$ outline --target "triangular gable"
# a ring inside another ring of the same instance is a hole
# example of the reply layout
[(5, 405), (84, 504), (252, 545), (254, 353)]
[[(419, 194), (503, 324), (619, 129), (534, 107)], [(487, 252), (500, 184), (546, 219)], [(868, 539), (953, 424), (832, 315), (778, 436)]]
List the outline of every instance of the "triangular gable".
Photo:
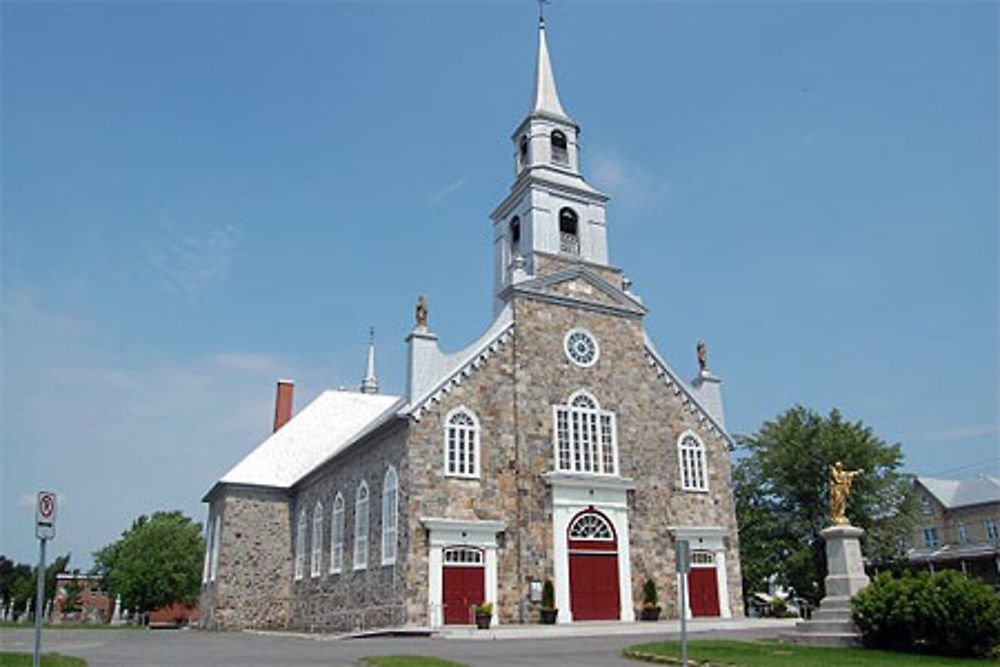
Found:
[(637, 300), (583, 265), (574, 265), (546, 275), (530, 279), (513, 285), (506, 289), (514, 294), (547, 302), (586, 309), (608, 312), (629, 317), (642, 317), (646, 312), (646, 308)]

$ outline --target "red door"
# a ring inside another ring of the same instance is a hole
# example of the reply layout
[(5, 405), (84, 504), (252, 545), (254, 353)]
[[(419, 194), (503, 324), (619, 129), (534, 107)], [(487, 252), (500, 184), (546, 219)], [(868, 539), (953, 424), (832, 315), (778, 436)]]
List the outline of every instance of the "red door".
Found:
[(612, 525), (602, 514), (592, 510), (583, 512), (572, 520), (568, 531), (570, 598), (573, 620), (616, 620), (620, 618), (619, 599), (617, 542)]
[(474, 624), (474, 616), (471, 607), (485, 601), (484, 568), (480, 566), (447, 566), (443, 566), (443, 588), (444, 624)]
[(717, 617), (720, 613), (717, 582), (715, 568), (691, 568), (688, 576), (691, 613), (695, 617)]

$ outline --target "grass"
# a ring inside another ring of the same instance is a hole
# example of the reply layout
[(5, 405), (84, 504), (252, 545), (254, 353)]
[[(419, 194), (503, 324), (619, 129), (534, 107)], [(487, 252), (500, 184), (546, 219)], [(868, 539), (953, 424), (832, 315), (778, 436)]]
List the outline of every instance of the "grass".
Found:
[[(744, 667), (776, 667), (784, 665), (799, 667), (853, 667), (925, 666), (938, 665), (945, 667), (964, 665), (975, 665), (979, 667), (997, 663), (987, 660), (962, 659), (916, 654), (882, 651), (869, 649), (809, 646), (764, 642), (724, 640), (689, 640), (688, 653), (691, 661), (719, 663)], [(680, 641), (668, 641), (629, 646), (625, 653), (626, 657), (641, 659), (636, 653), (676, 658), (679, 665), (680, 651)]]
[(391, 655), (389, 656), (367, 656), (361, 659), (363, 662), (376, 667), (466, 667), (460, 663), (433, 657), (409, 655)]
[[(86, 667), (87, 663), (82, 659), (63, 655), (56, 653), (44, 653), (41, 657), (41, 663), (42, 667)], [(0, 652), (0, 667), (30, 667), (33, 663), (34, 653), (26, 653)]]

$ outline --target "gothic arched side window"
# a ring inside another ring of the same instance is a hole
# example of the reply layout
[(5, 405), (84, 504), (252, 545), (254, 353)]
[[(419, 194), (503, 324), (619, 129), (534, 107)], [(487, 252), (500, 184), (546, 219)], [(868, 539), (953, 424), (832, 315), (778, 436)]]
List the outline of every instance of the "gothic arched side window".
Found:
[(321, 503), (317, 501), (314, 510), (312, 536), (312, 543), (310, 567), (310, 571), (311, 577), (319, 577), (321, 572), (322, 539), (323, 533), (323, 507)]
[(333, 502), (331, 526), (331, 552), (330, 573), (334, 574), (342, 572), (343, 568), (344, 524), (344, 498), (338, 491)]
[(479, 423), (474, 413), (463, 406), (456, 409), (449, 413), (445, 422), (445, 474), (449, 476), (472, 478), (478, 478), (480, 473), (480, 432)]
[(563, 253), (578, 255), (580, 251), (579, 248), (578, 217), (575, 211), (567, 207), (563, 207), (559, 212), (560, 250)]
[(555, 130), (550, 134), (552, 157), (553, 161), (564, 164), (568, 162), (568, 155), (566, 134), (559, 130)]
[(390, 565), (395, 563), (398, 528), (398, 478), (395, 468), (390, 465), (385, 473), (382, 496), (382, 565)]
[(308, 527), (307, 512), (303, 508), (300, 513), (297, 525), (296, 538), (296, 547), (294, 571), (294, 576), (295, 580), (302, 580), (304, 572), (304, 563), (306, 547), (306, 534)]
[(698, 437), (688, 430), (680, 437), (678, 445), (682, 489), (690, 491), (708, 491), (706, 458), (704, 445)]
[(354, 569), (363, 569), (367, 567), (368, 557), (369, 512), (369, 493), (367, 483), (362, 480), (357, 490), (355, 512)]

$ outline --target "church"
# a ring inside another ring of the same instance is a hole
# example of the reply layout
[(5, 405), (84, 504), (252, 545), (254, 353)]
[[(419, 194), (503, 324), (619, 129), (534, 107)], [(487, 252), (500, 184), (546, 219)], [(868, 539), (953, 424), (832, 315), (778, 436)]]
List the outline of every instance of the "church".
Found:
[[(371, 344), (366, 374), (359, 391), (326, 390), (293, 416), (291, 382), (279, 380), (273, 434), (218, 479), (203, 499), (208, 506), (207, 545), (200, 602), (202, 626), (212, 629), (289, 629), (340, 632), (392, 627), (435, 627), (471, 624), (474, 605), (492, 602), (493, 624), (538, 623), (544, 581), (553, 583), (557, 623), (637, 620), (645, 581), (655, 582), (665, 618), (742, 616), (739, 554), (729, 455), (733, 442), (725, 428), (720, 381), (709, 369), (703, 344), (698, 349), (699, 370), (691, 382), (681, 380), (644, 330), (645, 308), (621, 270), (609, 262), (607, 195), (586, 183), (580, 164), (579, 127), (561, 104), (549, 55), (544, 20), (539, 23), (533, 101), (511, 138), (516, 175), (508, 193), (490, 214), (494, 278), (493, 321), (479, 338), (458, 352), (441, 351), (423, 298), (418, 302), (408, 348), (406, 384), (401, 396), (379, 393)], [(691, 541), (690, 601), (682, 611), (673, 547), (678, 539)]]

